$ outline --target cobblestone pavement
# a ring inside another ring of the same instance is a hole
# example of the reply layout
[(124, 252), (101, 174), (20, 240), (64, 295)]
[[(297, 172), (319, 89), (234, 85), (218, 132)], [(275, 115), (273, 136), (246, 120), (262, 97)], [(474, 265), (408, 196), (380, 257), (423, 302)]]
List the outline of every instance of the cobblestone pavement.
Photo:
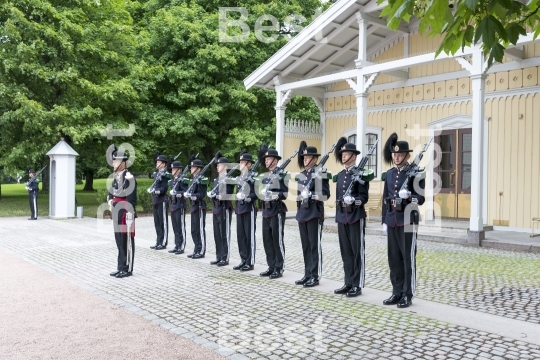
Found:
[[(145, 318), (233, 359), (263, 358), (278, 359), (447, 359), (540, 359), (539, 346), (489, 333), (437, 321), (410, 313), (369, 304), (240, 273), (210, 266), (211, 255), (197, 261), (137, 246), (135, 257), (134, 277), (116, 280), (107, 275), (114, 266), (116, 249), (110, 233), (110, 239), (95, 232), (95, 219), (73, 221), (3, 222), (0, 228), (0, 248), (18, 256), (134, 312)], [(526, 264), (539, 259), (518, 253), (492, 252), (435, 244), (421, 243), (420, 261), (431, 264), (439, 252), (453, 254), (453, 259), (437, 259), (442, 265), (425, 273), (435, 279), (423, 287), (424, 297), (428, 297), (430, 287), (470, 271), (462, 281), (453, 281), (471, 294), (478, 294), (473, 282), (480, 278), (480, 286), (495, 288), (509, 279), (511, 284), (518, 275), (527, 280), (527, 268), (515, 271), (500, 280), (482, 267), (464, 266), (474, 259), (467, 251), (478, 257), (493, 254), (495, 272), (509, 264)], [(369, 238), (367, 248), (369, 260), (368, 286), (386, 288), (386, 281), (383, 239)], [(324, 234), (325, 277), (341, 278), (341, 267), (335, 234)], [(287, 269), (301, 269), (299, 242), (295, 227), (287, 227)], [(143, 239), (153, 239), (152, 219), (139, 220), (137, 236)], [(523, 298), (534, 299), (534, 293), (523, 291)], [(528, 283), (516, 281), (520, 289), (526, 289)], [(258, 262), (264, 263), (260, 244)], [(460, 260), (448, 269), (444, 264)], [(210, 253), (212, 241), (208, 231)], [(494, 260), (501, 257), (502, 266)]]
[[(540, 277), (538, 273), (540, 266), (540, 254), (469, 247), (455, 244), (448, 244), (419, 240), (417, 259), (417, 297), (423, 299), (511, 318), (540, 324)], [(387, 256), (386, 237), (367, 235), (366, 240), (366, 287), (391, 292)], [(343, 281), (343, 270), (337, 233), (325, 231), (322, 242), (323, 254), (323, 278)], [(286, 269), (300, 273), (304, 272), (302, 251), (298, 229), (294, 220), (287, 220), (285, 231)], [(262, 240), (262, 224), (259, 216), (257, 223), (257, 250), (256, 263), (267, 265)], [(137, 227), (143, 237), (149, 239), (155, 238), (155, 229), (149, 219), (141, 219), (149, 224)], [(211, 215), (207, 215), (207, 247), (209, 252), (215, 253)], [(238, 257), (235, 220), (233, 215), (231, 250), (233, 255)], [(192, 249), (193, 244), (188, 234), (188, 249)]]

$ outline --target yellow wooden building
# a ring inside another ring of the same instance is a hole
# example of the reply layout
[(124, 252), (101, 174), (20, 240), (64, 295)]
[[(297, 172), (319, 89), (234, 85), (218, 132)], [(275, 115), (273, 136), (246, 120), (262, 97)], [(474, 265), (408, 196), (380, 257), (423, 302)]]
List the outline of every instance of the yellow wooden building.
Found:
[[(387, 29), (384, 21), (378, 17), (384, 4), (378, 5), (376, 0), (339, 0), (245, 79), (246, 88), (259, 87), (276, 91), (276, 146), (283, 157), (289, 157), (303, 139), (325, 153), (342, 135), (356, 142), (363, 154), (375, 140), (379, 140), (377, 151), (368, 164), (378, 176), (371, 184), (370, 195), (379, 198), (382, 193), (380, 175), (389, 168), (381, 161), (381, 149), (390, 134), (396, 132), (401, 140), (408, 140), (415, 153), (434, 135), (434, 143), (424, 158), (428, 175), (426, 204), (422, 207), (423, 218), (429, 220), (466, 219), (470, 221), (469, 242), (476, 245), (483, 237), (484, 225), (492, 225), (495, 230), (529, 231), (532, 217), (540, 217), (540, 45), (530, 33), (520, 38), (517, 45), (506, 50), (504, 62), (488, 67), (478, 46), (464, 49), (454, 56), (442, 54), (436, 59), (434, 53), (441, 39), (418, 34), (418, 23), (414, 21), (394, 32)], [(284, 119), (286, 106), (291, 97), (300, 95), (312, 97), (320, 111), (320, 125), (299, 120)], [(326, 166), (334, 173), (340, 171), (340, 166), (331, 159)], [(299, 171), (292, 162), (288, 170)], [(331, 209), (334, 198), (326, 203)]]

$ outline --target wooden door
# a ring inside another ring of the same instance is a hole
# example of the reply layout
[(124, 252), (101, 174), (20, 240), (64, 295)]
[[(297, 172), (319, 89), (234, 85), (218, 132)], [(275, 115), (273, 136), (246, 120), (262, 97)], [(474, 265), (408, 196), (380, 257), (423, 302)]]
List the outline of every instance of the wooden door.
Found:
[(441, 209), (441, 216), (449, 218), (470, 218), (470, 196), (471, 174), (472, 129), (466, 129), (446, 130), (441, 132), (434, 140), (440, 147), (441, 151), (440, 155), (434, 154), (441, 157), (439, 165), (434, 169), (434, 173), (438, 174), (441, 179), (441, 189), (439, 193), (435, 195), (434, 199)]

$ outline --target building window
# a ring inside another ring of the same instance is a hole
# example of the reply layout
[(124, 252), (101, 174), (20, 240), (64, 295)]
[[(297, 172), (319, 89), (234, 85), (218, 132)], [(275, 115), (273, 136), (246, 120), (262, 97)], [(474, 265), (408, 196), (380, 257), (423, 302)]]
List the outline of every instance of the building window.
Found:
[[(378, 147), (376, 147), (372, 155), (370, 155), (366, 169), (372, 169), (374, 173), (375, 177), (377, 177), (378, 171), (377, 167), (378, 161)], [(369, 148), (376, 142), (378, 138), (378, 134), (368, 133), (366, 137), (364, 145), (364, 149), (362, 152), (361, 156), (368, 153)], [(348, 142), (351, 143), (356, 144), (357, 137), (355, 133), (352, 135), (348, 136)]]
[[(376, 146), (374, 151), (369, 157), (368, 164), (366, 168), (373, 170), (375, 177), (379, 176), (378, 175), (378, 171), (377, 167), (378, 161), (378, 146)], [(367, 154), (370, 147), (374, 145), (378, 138), (378, 134), (369, 133), (367, 134), (366, 135), (366, 141), (365, 141), (363, 154)]]

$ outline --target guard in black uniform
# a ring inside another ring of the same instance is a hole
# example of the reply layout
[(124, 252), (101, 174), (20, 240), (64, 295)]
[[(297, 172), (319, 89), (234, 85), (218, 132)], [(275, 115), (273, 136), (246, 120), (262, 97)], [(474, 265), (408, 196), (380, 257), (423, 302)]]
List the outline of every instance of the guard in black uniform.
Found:
[(187, 189), (188, 180), (181, 177), (182, 171), (182, 164), (178, 161), (174, 161), (172, 164), (172, 173), (173, 179), (169, 181), (171, 209), (171, 218), (175, 241), (175, 248), (167, 252), (177, 254), (184, 254), (186, 240), (186, 227), (185, 220), (186, 202), (184, 198), (184, 193)]
[[(205, 220), (206, 220), (206, 205), (205, 198), (207, 190), (208, 178), (202, 178), (200, 182), (191, 186), (185, 194), (185, 197), (190, 199), (191, 227), (191, 233), (194, 244), (194, 252), (187, 257), (197, 259), (205, 257), (206, 245)], [(201, 171), (204, 166), (200, 159), (193, 159), (190, 165), (190, 170), (193, 178), (195, 178)]]
[[(405, 141), (398, 141), (397, 133), (393, 133), (388, 139), (383, 152), (385, 161), (389, 163), (394, 163), (395, 167), (387, 171), (384, 187), (383, 196), (384, 203), (382, 213), (383, 228), (387, 228), (388, 250), (388, 259), (390, 270), (390, 278), (393, 289), (392, 296), (382, 302), (386, 305), (396, 305), (400, 308), (407, 308), (412, 302), (416, 285), (416, 242), (417, 228), (420, 218), (416, 207), (423, 204), (425, 200), (424, 193), (425, 183), (424, 179), (416, 182), (412, 181), (408, 184), (408, 190), (399, 191), (407, 178), (406, 174), (408, 162), (410, 155), (409, 144)], [(412, 231), (406, 231), (405, 225), (412, 225)], [(412, 185), (417, 182), (417, 186)], [(405, 214), (409, 214), (406, 219)]]
[[(26, 189), (28, 192), (29, 203), (31, 212), (31, 217), (27, 220), (37, 220), (38, 210), (37, 203), (37, 199), (39, 191), (39, 181), (40, 180), (36, 179), (28, 183)], [(35, 177), (36, 173), (34, 169), (29, 169), (29, 175), (31, 180)]]
[(214, 181), (212, 190), (207, 195), (213, 200), (213, 221), (214, 237), (216, 249), (216, 260), (211, 261), (210, 264), (220, 266), (224, 266), (229, 264), (231, 231), (230, 229), (232, 218), (232, 203), (230, 199), (234, 191), (234, 183), (231, 179), (228, 183), (227, 178), (229, 160), (224, 157), (220, 157), (216, 162), (217, 171), (219, 175)]
[(306, 142), (302, 141), (299, 148), (298, 161), (299, 167), (305, 169), (295, 178), (298, 182), (298, 207), (296, 218), (298, 222), (303, 252), (305, 267), (305, 273), (303, 278), (294, 283), (306, 287), (318, 286), (322, 273), (322, 250), (321, 245), (323, 222), (324, 224), (324, 203), (321, 199), (328, 199), (330, 195), (329, 179), (332, 175), (327, 172), (321, 174), (322, 179), (314, 179), (310, 187), (306, 188), (313, 174), (313, 169), (316, 165), (320, 155), (315, 147), (311, 146), (307, 146)]
[(253, 270), (255, 261), (256, 245), (256, 223), (257, 209), (255, 203), (257, 197), (254, 187), (254, 179), (248, 178), (249, 171), (254, 163), (252, 155), (243, 150), (240, 154), (239, 159), (241, 175), (236, 178), (237, 190), (236, 197), (237, 201), (235, 211), (237, 218), (237, 234), (238, 246), (241, 259), (241, 263), (232, 268), (236, 270), (247, 271)]
[(166, 249), (168, 242), (168, 215), (169, 207), (167, 199), (168, 182), (172, 176), (167, 171), (167, 164), (169, 159), (164, 155), (159, 155), (156, 159), (156, 167), (157, 171), (154, 176), (154, 183), (152, 193), (154, 223), (157, 236), (155, 245), (150, 247), (153, 249), (158, 250)]
[(338, 233), (340, 249), (345, 274), (343, 287), (334, 291), (335, 294), (346, 294), (347, 297), (354, 297), (360, 295), (364, 286), (365, 278), (365, 222), (366, 216), (364, 205), (368, 201), (369, 195), (369, 182), (365, 180), (364, 185), (357, 181), (353, 184), (349, 195), (345, 196), (352, 180), (352, 173), (348, 170), (355, 165), (357, 157), (360, 153), (357, 149), (355, 144), (348, 143), (346, 138), (342, 136), (336, 145), (335, 154), (336, 160), (344, 166), (344, 170), (335, 175), (333, 179), (336, 184), (336, 221), (338, 225)]
[(265, 272), (260, 273), (260, 276), (267, 276), (272, 279), (282, 277), (284, 269), (285, 252), (284, 237), (284, 228), (287, 208), (283, 200), (287, 199), (288, 189), (289, 174), (285, 173), (274, 179), (270, 176), (270, 172), (276, 168), (278, 163), (282, 158), (275, 149), (270, 148), (263, 157), (265, 163), (265, 167), (270, 171), (262, 179), (263, 188), (261, 193), (262, 207), (262, 225), (263, 243), (266, 255), (268, 268)]
[[(109, 161), (111, 159), (114, 172), (114, 180), (111, 188), (109, 188), (108, 201), (111, 212), (111, 218), (114, 222), (115, 238), (118, 250), (118, 255), (117, 270), (109, 274), (118, 278), (132, 276), (134, 258), (135, 244), (135, 226), (137, 195), (137, 183), (135, 177), (126, 169), (128, 156), (121, 151), (117, 151), (115, 147), (111, 146), (108, 152)], [(128, 229), (132, 230), (128, 234)]]

